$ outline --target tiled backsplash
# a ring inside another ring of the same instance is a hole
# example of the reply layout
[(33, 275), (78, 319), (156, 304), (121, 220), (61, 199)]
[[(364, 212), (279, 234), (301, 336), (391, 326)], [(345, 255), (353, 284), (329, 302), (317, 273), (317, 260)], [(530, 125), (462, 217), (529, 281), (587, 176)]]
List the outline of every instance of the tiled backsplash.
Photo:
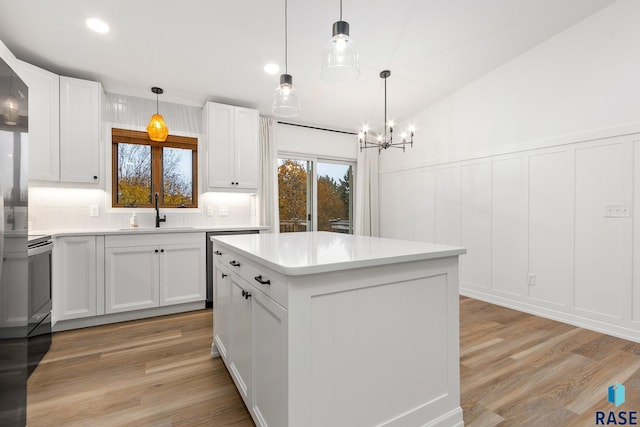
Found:
[[(29, 187), (29, 229), (34, 230), (52, 230), (122, 228), (128, 227), (131, 215), (135, 211), (139, 227), (153, 227), (155, 219), (155, 210), (147, 208), (112, 208), (110, 196), (103, 190), (69, 188)], [(199, 195), (199, 209), (160, 209), (160, 215), (167, 215), (167, 222), (162, 225), (166, 227), (189, 226), (218, 226), (257, 225), (256, 206), (256, 195), (231, 193), (205, 193)], [(98, 216), (90, 216), (90, 207), (98, 205)]]

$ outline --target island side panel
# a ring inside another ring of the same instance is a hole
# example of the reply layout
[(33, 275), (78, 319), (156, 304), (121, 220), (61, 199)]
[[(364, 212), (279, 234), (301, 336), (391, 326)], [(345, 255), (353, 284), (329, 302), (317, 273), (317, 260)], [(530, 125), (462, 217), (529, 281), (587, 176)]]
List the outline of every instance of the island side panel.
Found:
[(290, 426), (368, 426), (463, 425), (459, 399), (458, 256), (289, 278), (289, 404)]

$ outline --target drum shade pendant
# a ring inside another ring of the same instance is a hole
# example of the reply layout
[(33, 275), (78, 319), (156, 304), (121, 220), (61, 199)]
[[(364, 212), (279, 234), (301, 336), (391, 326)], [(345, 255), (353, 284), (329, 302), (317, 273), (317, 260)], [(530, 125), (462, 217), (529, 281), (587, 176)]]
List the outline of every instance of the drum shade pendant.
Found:
[(147, 130), (149, 137), (152, 141), (163, 142), (167, 139), (169, 132), (168, 128), (165, 123), (164, 119), (162, 115), (158, 114), (158, 95), (163, 93), (163, 89), (156, 87), (152, 87), (151, 91), (156, 94), (156, 114), (153, 114), (149, 123), (147, 127)]
[(292, 75), (288, 74), (288, 55), (287, 51), (288, 47), (287, 18), (287, 0), (285, 0), (285, 73), (280, 76), (280, 84), (275, 90), (272, 111), (275, 115), (283, 117), (293, 117), (299, 115), (300, 111), (300, 105), (296, 90), (293, 85), (293, 79)]
[(331, 83), (342, 83), (354, 81), (359, 78), (360, 74), (358, 54), (355, 48), (354, 42), (349, 35), (349, 23), (342, 20), (342, 0), (340, 0), (340, 20), (334, 23), (332, 29), (332, 38), (328, 41), (324, 47), (320, 74), (322, 79)]

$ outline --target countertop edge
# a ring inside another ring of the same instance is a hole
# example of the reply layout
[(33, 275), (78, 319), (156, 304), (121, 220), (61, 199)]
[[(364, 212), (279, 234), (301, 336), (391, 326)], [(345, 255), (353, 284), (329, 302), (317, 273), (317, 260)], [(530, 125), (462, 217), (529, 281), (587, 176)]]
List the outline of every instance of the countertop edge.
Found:
[(31, 234), (50, 235), (55, 238), (58, 237), (68, 237), (93, 235), (97, 236), (116, 235), (129, 235), (152, 234), (187, 233), (194, 233), (224, 231), (257, 230), (262, 231), (269, 230), (270, 227), (264, 226), (218, 226), (214, 227), (204, 226), (192, 226), (194, 227), (141, 228), (131, 228), (114, 229), (110, 228), (90, 229), (66, 230), (36, 230), (29, 233)]
[(430, 260), (462, 255), (467, 253), (466, 248), (456, 248), (440, 251), (435, 251), (422, 253), (369, 259), (309, 266), (293, 267), (289, 267), (274, 263), (266, 259), (217, 239), (216, 243), (229, 250), (234, 251), (252, 261), (260, 264), (278, 273), (288, 276), (300, 276), (325, 273), (369, 267), (376, 266), (402, 263), (406, 262)]

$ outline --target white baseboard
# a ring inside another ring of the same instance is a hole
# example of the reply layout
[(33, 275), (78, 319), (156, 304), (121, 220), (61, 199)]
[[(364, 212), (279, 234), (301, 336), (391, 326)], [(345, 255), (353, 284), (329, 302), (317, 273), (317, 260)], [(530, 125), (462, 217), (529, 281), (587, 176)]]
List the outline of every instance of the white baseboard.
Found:
[(108, 324), (147, 318), (198, 310), (205, 309), (205, 301), (196, 302), (153, 308), (149, 309), (118, 313), (101, 315), (84, 318), (65, 320), (60, 320), (56, 322), (52, 329), (55, 332)]
[(635, 329), (588, 318), (572, 313), (540, 306), (499, 296), (491, 293), (464, 287), (460, 287), (459, 293), (461, 295), (517, 310), (538, 316), (570, 324), (579, 327), (595, 331), (627, 340), (640, 343), (640, 330)]

